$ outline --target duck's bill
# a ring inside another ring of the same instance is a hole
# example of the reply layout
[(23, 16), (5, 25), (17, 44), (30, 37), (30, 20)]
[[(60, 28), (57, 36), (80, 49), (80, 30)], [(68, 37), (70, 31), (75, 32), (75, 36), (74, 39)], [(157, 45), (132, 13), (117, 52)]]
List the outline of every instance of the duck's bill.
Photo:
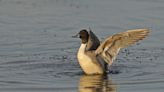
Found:
[(77, 35), (72, 36), (72, 38), (79, 38), (79, 34), (75, 34)]

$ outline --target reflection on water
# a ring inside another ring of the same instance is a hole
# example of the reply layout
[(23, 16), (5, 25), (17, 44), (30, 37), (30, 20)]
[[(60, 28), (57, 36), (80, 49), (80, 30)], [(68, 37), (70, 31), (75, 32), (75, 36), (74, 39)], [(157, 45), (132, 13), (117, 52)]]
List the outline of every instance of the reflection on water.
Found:
[(116, 92), (116, 85), (113, 84), (111, 79), (108, 79), (108, 76), (100, 75), (85, 75), (81, 76), (81, 77), (79, 81), (79, 92)]

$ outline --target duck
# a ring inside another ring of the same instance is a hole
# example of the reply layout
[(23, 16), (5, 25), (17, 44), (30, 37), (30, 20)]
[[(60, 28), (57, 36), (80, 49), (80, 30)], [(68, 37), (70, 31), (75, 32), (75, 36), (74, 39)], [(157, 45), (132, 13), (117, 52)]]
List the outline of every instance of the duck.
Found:
[(71, 37), (76, 38), (80, 38), (81, 40), (81, 44), (79, 50), (78, 48), (77, 57), (78, 61), (81, 68), (84, 72), (84, 73), (88, 75), (101, 74), (106, 74), (108, 69), (113, 63), (113, 62), (116, 58), (120, 50), (129, 46), (136, 43), (137, 42), (144, 39), (146, 37), (147, 37), (150, 31), (149, 29), (145, 28), (141, 29), (136, 29), (126, 30), (128, 31), (118, 33), (111, 36), (109, 36), (106, 38), (101, 42), (100, 41), (96, 35), (95, 35), (91, 29), (89, 29), (89, 32), (87, 29), (83, 29), (74, 36)]

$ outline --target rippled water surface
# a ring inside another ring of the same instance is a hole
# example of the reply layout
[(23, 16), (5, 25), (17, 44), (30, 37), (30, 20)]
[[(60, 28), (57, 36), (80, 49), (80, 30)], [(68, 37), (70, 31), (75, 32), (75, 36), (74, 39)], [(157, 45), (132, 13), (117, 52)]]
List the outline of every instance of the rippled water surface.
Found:
[[(163, 38), (164, 30), (164, 0), (0, 0), (0, 92), (19, 92), (77, 92), (144, 92), (163, 92), (164, 88), (164, 36)], [(76, 53), (80, 44), (80, 40), (71, 38), (71, 36), (77, 33), (81, 29), (90, 27), (101, 40), (110, 35), (130, 29), (141, 28), (150, 28), (151, 30), (149, 37), (139, 43), (121, 51), (119, 55), (110, 70), (107, 76), (88, 76), (84, 75), (77, 62)]]

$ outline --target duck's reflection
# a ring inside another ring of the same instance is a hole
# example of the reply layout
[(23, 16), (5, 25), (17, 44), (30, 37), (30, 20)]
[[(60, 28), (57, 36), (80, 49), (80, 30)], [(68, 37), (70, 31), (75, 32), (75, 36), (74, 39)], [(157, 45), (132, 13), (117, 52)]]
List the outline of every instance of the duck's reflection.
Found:
[(80, 78), (79, 83), (79, 92), (116, 92), (116, 85), (113, 84), (111, 80), (109, 80), (107, 76), (101, 75), (84, 75)]

